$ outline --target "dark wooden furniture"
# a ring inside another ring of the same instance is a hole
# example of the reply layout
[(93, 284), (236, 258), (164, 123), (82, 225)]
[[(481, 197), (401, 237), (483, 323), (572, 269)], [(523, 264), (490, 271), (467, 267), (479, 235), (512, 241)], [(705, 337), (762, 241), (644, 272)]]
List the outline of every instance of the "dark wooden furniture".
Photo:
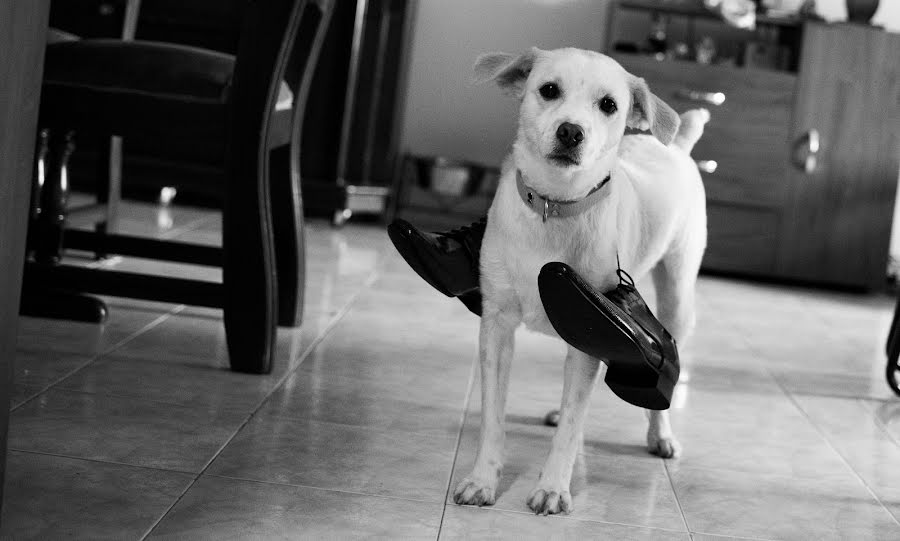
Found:
[[(395, 173), (399, 140), (400, 91), (403, 87), (414, 3), (407, 0), (336, 0), (310, 91), (302, 141), (304, 206), (308, 215), (327, 216), (340, 223), (350, 214), (377, 214), (383, 211)], [(147, 198), (157, 197), (163, 185), (177, 188), (178, 200), (216, 206), (221, 198), (215, 164), (203, 147), (190, 154), (156, 147), (152, 140), (132, 137), (124, 148), (123, 175), (128, 181), (124, 187), (126, 197)], [(236, 51), (240, 22), (240, 0), (143, 0), (136, 38), (197, 46), (231, 54)], [(119, 36), (118, 23), (124, 19), (125, 0), (58, 0), (51, 11), (51, 24), (84, 37)], [(98, 149), (93, 141), (80, 141), (70, 169), (74, 185), (81, 189), (92, 186)]]
[(18, 310), (26, 236), (34, 149), (34, 134), (36, 130), (49, 6), (48, 0), (0, 0), (0, 34), (9, 46), (0, 47), (0, 155), (0, 259), (3, 263), (0, 275), (0, 402), (3, 406), (0, 410), (0, 504), (4, 484), (12, 366), (16, 347)]
[[(885, 282), (900, 152), (900, 36), (875, 27), (853, 24), (834, 24), (761, 16), (757, 33), (730, 29), (694, 1), (620, 0), (613, 5), (610, 19), (609, 52), (629, 71), (646, 79), (653, 91), (679, 111), (697, 107), (707, 107), (713, 116), (692, 155), (701, 162), (708, 200), (709, 242), (703, 267), (707, 270), (858, 288), (878, 288)], [(710, 34), (733, 61), (723, 64), (701, 64), (689, 59), (657, 59), (651, 54), (638, 52), (622, 42), (643, 43), (655, 17), (669, 17), (669, 47), (684, 39), (691, 45)], [(787, 54), (784, 60), (767, 65), (751, 65), (746, 45), (761, 43)]]
[(313, 158), (304, 165), (304, 187), (310, 195), (306, 205), (310, 212), (331, 216), (335, 224), (341, 224), (353, 214), (384, 214), (397, 168), (399, 141), (400, 88), (403, 88), (414, 2), (407, 0), (338, 0), (336, 14), (323, 47), (323, 54), (331, 61), (319, 65), (310, 98), (310, 115), (307, 128), (327, 136), (305, 139), (306, 150)]
[(223, 308), (230, 363), (234, 370), (256, 373), (270, 372), (274, 353), (276, 324), (299, 325), (302, 316), (305, 268), (302, 203), (300, 185), (300, 132), (310, 80), (330, 12), (331, 0), (247, 0), (242, 4), (240, 37), (236, 56), (193, 47), (143, 40), (82, 40), (49, 45), (39, 125), (50, 132), (43, 188), (64, 195), (66, 188), (61, 171), (66, 162), (67, 133), (74, 131), (76, 137), (105, 141), (111, 135), (122, 137), (127, 145), (130, 138), (153, 138), (159, 147), (179, 151), (198, 146), (218, 156), (224, 189), (223, 249), (117, 235), (102, 230), (92, 233), (61, 230), (54, 240), (57, 248), (77, 248), (104, 254), (119, 254), (223, 267), (223, 284), (70, 266), (56, 263), (53, 254), (44, 253), (38, 240), (34, 260), (26, 264), (25, 294), (39, 295), (51, 289), (132, 297)]

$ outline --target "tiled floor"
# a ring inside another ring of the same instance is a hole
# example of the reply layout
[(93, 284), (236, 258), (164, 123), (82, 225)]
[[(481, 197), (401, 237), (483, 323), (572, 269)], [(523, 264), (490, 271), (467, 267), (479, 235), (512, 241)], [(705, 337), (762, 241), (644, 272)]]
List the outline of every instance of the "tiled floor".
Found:
[[(111, 298), (111, 318), (105, 326), (22, 318), (10, 423), (7, 477), (0, 534), (5, 539), (280, 539), (284, 538), (485, 539), (900, 539), (900, 404), (883, 381), (883, 345), (894, 305), (888, 296), (867, 296), (764, 285), (705, 276), (700, 279), (700, 321), (695, 343), (684, 353), (683, 380), (677, 390), (671, 419), (685, 452), (681, 458), (665, 462), (644, 452), (645, 416), (601, 387), (597, 389), (573, 483), (575, 511), (566, 517), (531, 516), (524, 501), (537, 476), (552, 433), (539, 419), (558, 402), (562, 381), (562, 345), (546, 337), (520, 332), (508, 410), (508, 457), (496, 506), (479, 509), (447, 504), (448, 493), (473, 462), (479, 423), (476, 360), (478, 321), (459, 304), (430, 291), (396, 256), (380, 226), (349, 225), (339, 230), (314, 220), (308, 229), (309, 281), (304, 326), (279, 333), (278, 361), (271, 376), (240, 375), (228, 371), (221, 316), (218, 311)], [(136, 205), (123, 225), (126, 231), (201, 242), (218, 242), (218, 217), (206, 211)], [(218, 271), (115, 259), (100, 264), (219, 279)]]

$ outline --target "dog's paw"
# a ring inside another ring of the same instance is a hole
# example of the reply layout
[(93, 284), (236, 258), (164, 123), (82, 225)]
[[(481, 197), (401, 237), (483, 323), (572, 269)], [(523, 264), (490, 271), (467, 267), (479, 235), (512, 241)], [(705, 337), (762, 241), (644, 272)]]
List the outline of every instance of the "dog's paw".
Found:
[(568, 490), (555, 490), (548, 488), (537, 487), (532, 491), (527, 500), (528, 507), (537, 514), (542, 515), (547, 515), (565, 513), (570, 513), (573, 508), (571, 495)]
[(490, 482), (475, 478), (467, 477), (458, 484), (454, 492), (454, 503), (461, 505), (475, 505), (479, 506), (492, 505), (496, 502), (496, 482)]
[(681, 446), (677, 440), (673, 437), (648, 437), (647, 449), (652, 454), (666, 459), (677, 458), (681, 453)]

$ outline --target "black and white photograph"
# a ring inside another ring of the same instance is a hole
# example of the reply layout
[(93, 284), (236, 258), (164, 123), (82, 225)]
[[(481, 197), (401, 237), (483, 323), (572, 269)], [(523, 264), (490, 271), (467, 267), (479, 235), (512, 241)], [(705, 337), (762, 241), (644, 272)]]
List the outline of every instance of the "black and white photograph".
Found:
[(900, 533), (900, 0), (0, 0), (0, 401), (0, 540), (319, 540), (892, 541)]

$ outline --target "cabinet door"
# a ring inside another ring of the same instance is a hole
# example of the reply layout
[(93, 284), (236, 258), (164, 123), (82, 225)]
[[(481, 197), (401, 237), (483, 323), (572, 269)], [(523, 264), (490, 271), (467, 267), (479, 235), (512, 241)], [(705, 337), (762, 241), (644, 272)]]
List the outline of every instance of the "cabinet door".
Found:
[[(790, 196), (784, 217), (779, 266), (784, 275), (798, 279), (860, 287), (876, 287), (884, 283), (898, 174), (900, 107), (900, 53), (900, 36), (862, 25), (842, 24), (836, 25), (808, 24), (805, 32), (792, 129), (793, 166), (788, 177)], [(810, 150), (817, 142), (818, 150), (810, 159)]]

